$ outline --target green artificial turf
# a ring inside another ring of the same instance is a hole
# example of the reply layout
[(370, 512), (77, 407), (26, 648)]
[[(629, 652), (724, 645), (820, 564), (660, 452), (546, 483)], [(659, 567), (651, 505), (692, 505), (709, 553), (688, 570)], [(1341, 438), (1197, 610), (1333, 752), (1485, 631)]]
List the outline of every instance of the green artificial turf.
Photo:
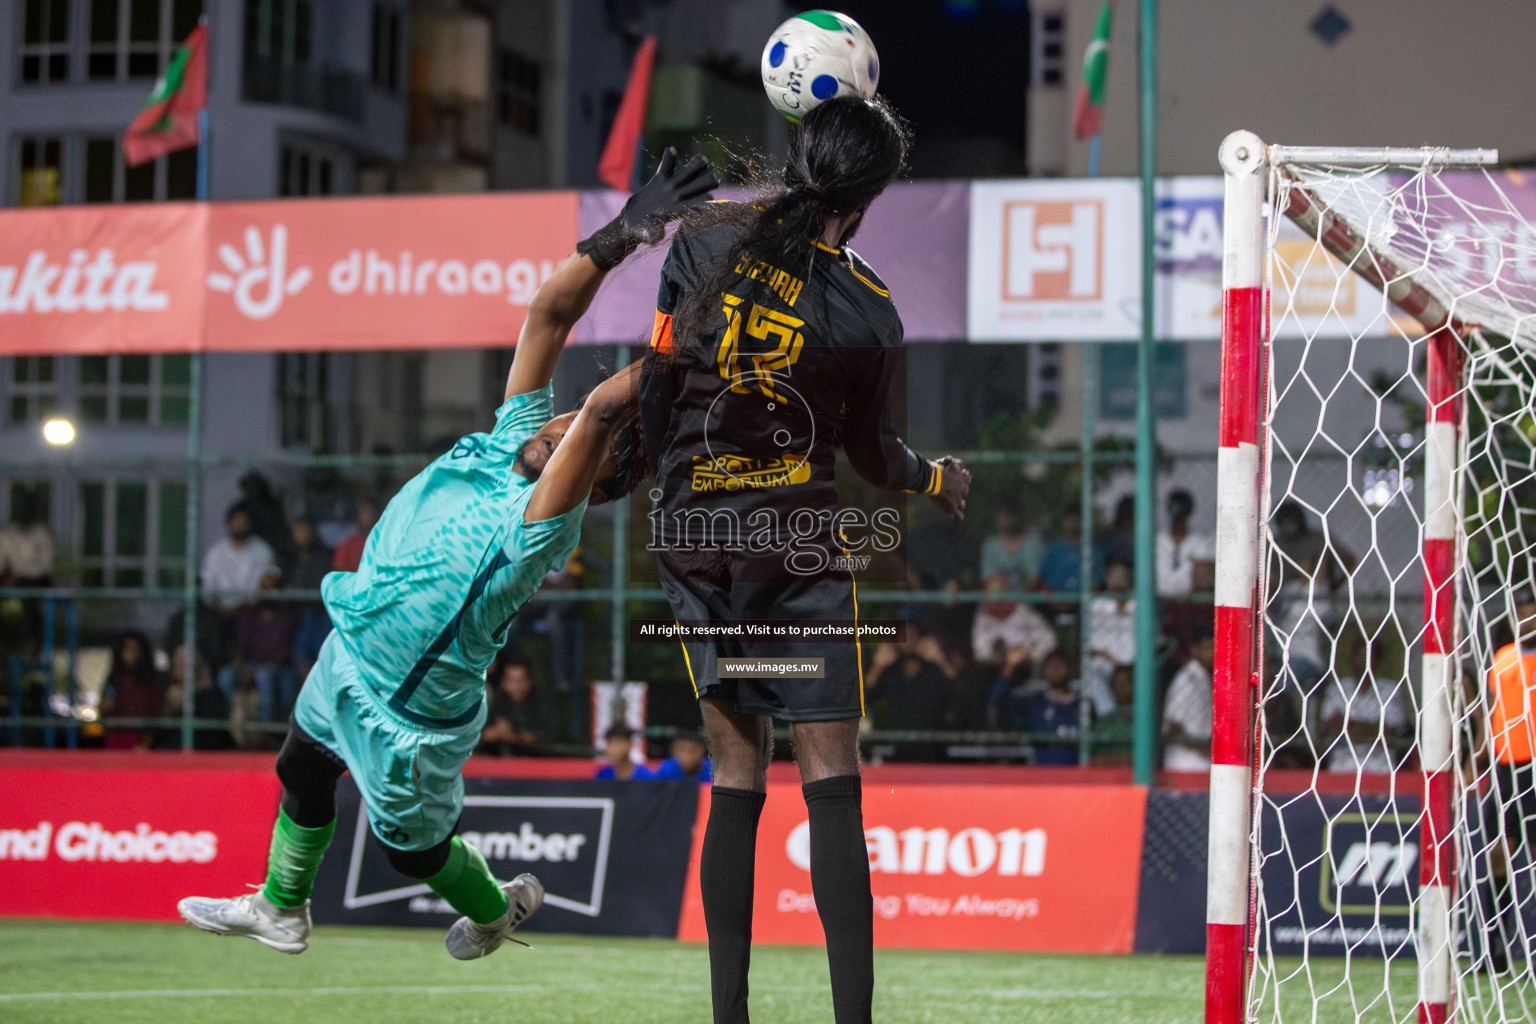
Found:
[[(391, 1024), (505, 1022), (524, 1024), (673, 1024), (710, 1020), (706, 951), (700, 946), (667, 941), (531, 935), (534, 948), (509, 947), (480, 962), (458, 963), (445, 954), (440, 933), (429, 930), (330, 927), (316, 929), (308, 952), (288, 957), (243, 939), (217, 938), (180, 925), (14, 921), (0, 922), (0, 1021), (174, 1024)], [(882, 1024), (1012, 1024), (1054, 1021), (1105, 1024), (1196, 1024), (1203, 1016), (1203, 963), (1198, 957), (1112, 957), (971, 952), (878, 951), (875, 1019)], [(1414, 976), (1411, 962), (1391, 970), (1392, 1001), (1378, 997), (1385, 968), (1356, 964), (1353, 986), (1345, 981), (1342, 960), (1313, 960), (1309, 974), (1321, 999), (1315, 1019), (1305, 979), (1287, 981), (1284, 1019), (1324, 1023), (1413, 1021)], [(760, 947), (753, 952), (752, 1007), (754, 1024), (832, 1022), (825, 958), (820, 948)], [(1506, 1015), (1467, 1014), (1467, 1019), (1519, 1020)], [(1293, 962), (1281, 965), (1288, 974), (1302, 968)], [(1269, 1005), (1259, 1019), (1277, 1020)]]

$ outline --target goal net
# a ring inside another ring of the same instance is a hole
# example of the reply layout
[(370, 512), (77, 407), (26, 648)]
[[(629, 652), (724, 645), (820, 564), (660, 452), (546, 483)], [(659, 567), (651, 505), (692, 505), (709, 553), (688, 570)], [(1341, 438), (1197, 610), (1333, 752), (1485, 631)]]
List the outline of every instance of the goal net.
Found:
[(1268, 146), (1247, 132), (1223, 143), (1226, 190), (1223, 357), (1207, 975), (1207, 1021), (1536, 1021), (1531, 941), (1536, 941), (1536, 711), (1536, 193), (1519, 173), (1490, 170), (1497, 155), (1483, 151), (1310, 149)]

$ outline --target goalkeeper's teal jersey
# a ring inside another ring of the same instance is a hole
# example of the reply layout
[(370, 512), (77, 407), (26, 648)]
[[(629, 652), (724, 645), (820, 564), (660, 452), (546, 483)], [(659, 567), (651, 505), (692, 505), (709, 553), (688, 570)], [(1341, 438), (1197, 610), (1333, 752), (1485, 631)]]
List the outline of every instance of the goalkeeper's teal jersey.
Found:
[(368, 538), (357, 573), (329, 573), (321, 585), (326, 609), (363, 679), (402, 719), (427, 728), (452, 729), (474, 721), (484, 696), (485, 673), (504, 642), (510, 622), (550, 571), (562, 568), (576, 547), (586, 502), (562, 516), (534, 523), (522, 522), (534, 485), (512, 469), (521, 447), (553, 416), (552, 390), (545, 388), (509, 399), (499, 408), (493, 432), (470, 434), (410, 481), (390, 502)]

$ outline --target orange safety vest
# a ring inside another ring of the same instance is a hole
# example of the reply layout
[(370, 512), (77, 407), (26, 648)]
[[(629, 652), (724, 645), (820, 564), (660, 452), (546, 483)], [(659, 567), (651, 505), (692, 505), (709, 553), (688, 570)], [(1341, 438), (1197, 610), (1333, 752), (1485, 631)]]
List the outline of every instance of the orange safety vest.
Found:
[(1532, 711), (1536, 693), (1536, 651), (1522, 653), (1515, 643), (1499, 649), (1489, 676), (1491, 703), (1489, 727), (1497, 760), (1506, 764), (1531, 762), (1536, 755), (1536, 714)]

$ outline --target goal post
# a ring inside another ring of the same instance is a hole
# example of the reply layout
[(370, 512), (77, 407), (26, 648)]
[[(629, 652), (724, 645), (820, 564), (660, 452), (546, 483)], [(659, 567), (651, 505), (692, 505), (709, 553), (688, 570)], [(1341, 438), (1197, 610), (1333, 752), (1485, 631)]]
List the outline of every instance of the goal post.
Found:
[(1206, 1022), (1214, 1024), (1267, 1020), (1508, 1021), (1532, 1019), (1533, 987), (1529, 951), (1522, 911), (1536, 903), (1533, 854), (1507, 809), (1535, 796), (1522, 776), (1496, 774), (1488, 678), (1511, 633), (1515, 593), (1536, 581), (1536, 388), (1536, 239), (1527, 210), (1487, 171), (1498, 155), (1487, 150), (1280, 147), (1238, 131), (1219, 150), (1225, 176), (1222, 340), (1207, 910)]

